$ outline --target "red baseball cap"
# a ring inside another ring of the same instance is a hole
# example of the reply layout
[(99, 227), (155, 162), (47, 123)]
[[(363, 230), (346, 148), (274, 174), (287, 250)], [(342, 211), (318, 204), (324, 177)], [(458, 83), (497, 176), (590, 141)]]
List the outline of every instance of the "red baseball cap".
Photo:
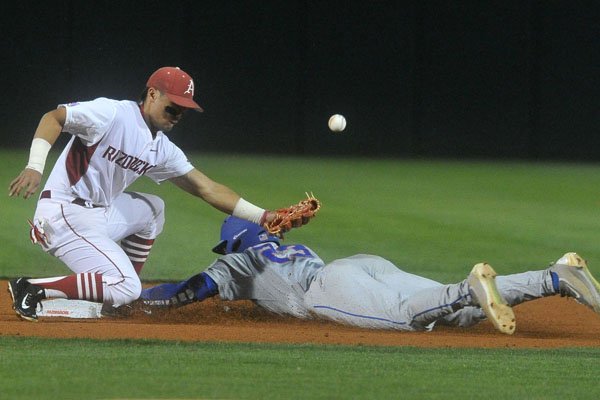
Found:
[(163, 93), (174, 103), (182, 107), (193, 109), (200, 112), (205, 111), (193, 100), (194, 90), (194, 83), (192, 77), (178, 67), (162, 67), (155, 71), (150, 77), (147, 82), (146, 87), (153, 87), (159, 90)]

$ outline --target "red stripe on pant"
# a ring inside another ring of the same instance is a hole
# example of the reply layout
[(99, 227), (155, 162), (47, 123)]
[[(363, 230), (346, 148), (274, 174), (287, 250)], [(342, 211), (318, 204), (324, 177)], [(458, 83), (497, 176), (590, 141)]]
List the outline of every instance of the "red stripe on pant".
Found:
[(101, 274), (85, 273), (83, 274), (78, 274), (77, 276), (79, 280), (79, 288), (81, 288), (81, 293), (78, 292), (78, 298), (87, 300), (96, 301), (103, 301), (102, 278)]
[[(67, 299), (77, 299), (94, 301), (99, 302), (103, 302), (103, 293), (102, 274), (86, 273), (70, 275), (54, 281), (39, 283), (35, 284), (47, 289), (50, 289), (59, 291), (65, 294)], [(94, 287), (97, 294), (94, 297)]]

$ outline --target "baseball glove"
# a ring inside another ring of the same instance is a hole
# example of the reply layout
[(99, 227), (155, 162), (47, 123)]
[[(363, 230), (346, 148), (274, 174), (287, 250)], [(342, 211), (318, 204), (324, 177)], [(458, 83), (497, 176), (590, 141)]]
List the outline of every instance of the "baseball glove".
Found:
[(283, 234), (293, 228), (299, 227), (309, 222), (314, 217), (321, 206), (320, 201), (311, 194), (306, 193), (307, 198), (298, 203), (285, 208), (275, 210), (276, 216), (271, 222), (267, 222), (263, 224), (269, 233), (283, 238)]

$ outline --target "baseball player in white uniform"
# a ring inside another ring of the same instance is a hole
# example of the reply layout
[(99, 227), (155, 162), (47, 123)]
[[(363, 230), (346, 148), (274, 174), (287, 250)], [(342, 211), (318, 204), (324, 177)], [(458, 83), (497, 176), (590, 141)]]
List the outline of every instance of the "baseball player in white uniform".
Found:
[(447, 285), (403, 271), (387, 260), (377, 256), (361, 254), (326, 263), (304, 244), (280, 245), (278, 238), (269, 234), (259, 225), (229, 216), (221, 228), (221, 242), (212, 250), (223, 255), (203, 272), (179, 283), (167, 283), (143, 290), (138, 303), (148, 311), (155, 307), (177, 307), (218, 294), (224, 300), (252, 300), (260, 306), (277, 314), (285, 314), (300, 318), (316, 317), (365, 328), (417, 331), (430, 330), (437, 324), (466, 327), (488, 318), (501, 333), (513, 334), (516, 325), (512, 306), (534, 299), (558, 294), (571, 297), (600, 314), (600, 285), (591, 274), (584, 260), (575, 253), (567, 253), (548, 268), (499, 277), (487, 263), (476, 264), (465, 281)]
[(125, 192), (126, 188), (141, 176), (146, 176), (158, 183), (169, 180), (182, 189), (200, 198), (221, 211), (261, 224), (273, 220), (275, 213), (253, 205), (227, 187), (212, 180), (193, 167), (183, 152), (164, 135), (171, 130), (188, 110), (204, 111), (194, 100), (194, 81), (187, 73), (177, 67), (163, 67), (154, 72), (148, 80), (139, 102), (100, 98), (90, 101), (62, 104), (42, 117), (33, 139), (27, 166), (10, 184), (8, 195), (28, 198), (36, 192), (40, 184), (48, 152), (62, 131), (73, 135), (53, 168), (39, 199), (31, 227), (31, 239), (42, 246), (44, 251), (60, 259), (73, 271), (72, 275), (38, 279), (19, 278), (8, 282), (15, 312), (25, 320), (37, 321), (36, 308), (39, 301), (46, 298), (82, 299), (117, 306), (129, 304), (139, 297), (142, 288), (138, 275), (151, 250), (154, 240), (162, 232), (164, 221), (164, 203), (158, 196), (143, 193)]

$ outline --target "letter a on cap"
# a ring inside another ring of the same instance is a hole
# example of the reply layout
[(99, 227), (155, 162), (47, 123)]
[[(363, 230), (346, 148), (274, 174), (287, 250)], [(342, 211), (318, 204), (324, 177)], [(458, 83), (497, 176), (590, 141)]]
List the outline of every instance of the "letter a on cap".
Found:
[(182, 107), (193, 109), (202, 113), (203, 109), (193, 100), (194, 92), (194, 82), (190, 75), (177, 67), (162, 67), (155, 71), (148, 80), (146, 87), (154, 87), (163, 93), (174, 103)]

